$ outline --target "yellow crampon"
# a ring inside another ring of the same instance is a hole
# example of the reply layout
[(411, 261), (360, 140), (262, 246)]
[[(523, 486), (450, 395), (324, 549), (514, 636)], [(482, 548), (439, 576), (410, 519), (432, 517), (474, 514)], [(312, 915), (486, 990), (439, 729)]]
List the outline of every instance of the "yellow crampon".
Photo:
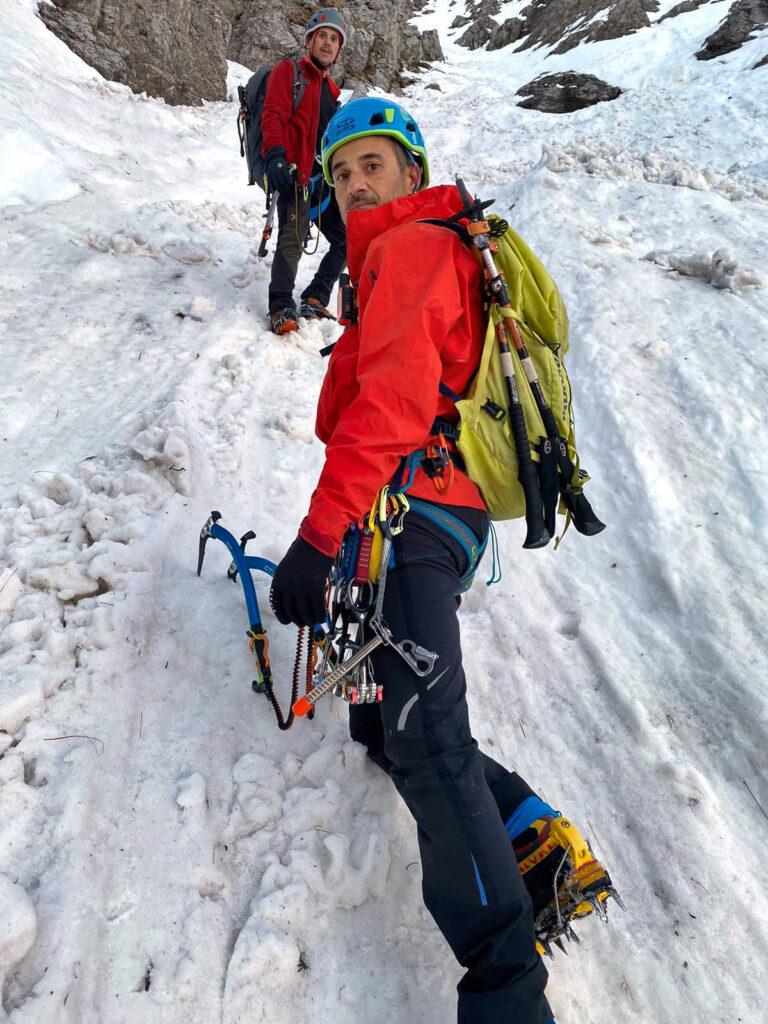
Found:
[(607, 900), (612, 897), (624, 910), (624, 904), (613, 886), (606, 868), (595, 859), (588, 844), (570, 820), (564, 817), (550, 818), (534, 821), (531, 826), (538, 834), (541, 841), (531, 853), (518, 863), (522, 878), (549, 857), (554, 868), (551, 875), (552, 897), (536, 915), (535, 926), (538, 953), (552, 957), (551, 942), (565, 951), (561, 938), (579, 942), (571, 926), (572, 921), (595, 912), (602, 920), (607, 921)]

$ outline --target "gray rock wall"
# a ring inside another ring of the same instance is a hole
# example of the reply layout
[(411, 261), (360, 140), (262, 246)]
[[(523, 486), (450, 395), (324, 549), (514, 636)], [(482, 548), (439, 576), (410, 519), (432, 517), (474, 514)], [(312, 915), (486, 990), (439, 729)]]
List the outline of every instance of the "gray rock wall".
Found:
[[(484, 0), (480, 4), (469, 1), (466, 14), (455, 17), (452, 27), (469, 26), (457, 43), (474, 50), (488, 44), (490, 49), (499, 49), (521, 38), (520, 50), (533, 46), (544, 45), (553, 48), (556, 53), (566, 52), (584, 41), (594, 41), (621, 37), (649, 25), (648, 11), (655, 9), (658, 0), (553, 0), (534, 0), (521, 13), (520, 18), (512, 18), (499, 25), (490, 17), (499, 11), (498, 0)], [(592, 20), (597, 15), (602, 15), (597, 21)]]
[(225, 99), (226, 54), (231, 28), (222, 5), (216, 0), (163, 0), (163, 4), (154, 4), (147, 0), (54, 0), (54, 5), (42, 4), (39, 13), (46, 25), (89, 64), (108, 78), (126, 84), (135, 91), (163, 97), (170, 103), (198, 103), (203, 99)]
[(737, 0), (730, 9), (727, 16), (718, 28), (707, 40), (703, 48), (695, 56), (700, 60), (708, 60), (738, 49), (757, 31), (768, 26), (768, 0)]
[[(254, 68), (302, 49), (303, 29), (311, 13), (321, 4), (298, 0), (166, 0), (54, 0), (38, 7), (45, 24), (87, 62), (106, 77), (175, 104), (197, 104), (204, 100), (224, 100), (227, 58)], [(355, 29), (333, 76), (339, 84), (363, 92), (371, 85), (397, 92), (426, 63), (444, 58), (436, 32), (421, 33), (407, 22), (414, 12), (413, 0), (352, 0), (341, 8)]]
[[(354, 30), (334, 73), (337, 84), (360, 91), (371, 85), (397, 92), (408, 78), (408, 72), (416, 72), (423, 64), (444, 58), (436, 32), (422, 34), (406, 21), (414, 14), (411, 0), (353, 0), (340, 6)], [(273, 0), (242, 0), (234, 17), (228, 57), (250, 67), (271, 62), (301, 46), (304, 26), (310, 15), (320, 5), (302, 0), (285, 0), (277, 6)]]

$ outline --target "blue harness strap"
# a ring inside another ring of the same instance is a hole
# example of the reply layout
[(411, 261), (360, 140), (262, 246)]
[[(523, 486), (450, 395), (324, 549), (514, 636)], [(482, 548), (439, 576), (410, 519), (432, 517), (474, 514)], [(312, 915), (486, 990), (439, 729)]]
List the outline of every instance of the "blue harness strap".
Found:
[(460, 581), (462, 593), (469, 589), (488, 542), (488, 533), (481, 542), (469, 527), (460, 519), (439, 505), (412, 497), (409, 501), (410, 511), (417, 514), (439, 526), (454, 539), (458, 542), (465, 554), (467, 561), (467, 568)]

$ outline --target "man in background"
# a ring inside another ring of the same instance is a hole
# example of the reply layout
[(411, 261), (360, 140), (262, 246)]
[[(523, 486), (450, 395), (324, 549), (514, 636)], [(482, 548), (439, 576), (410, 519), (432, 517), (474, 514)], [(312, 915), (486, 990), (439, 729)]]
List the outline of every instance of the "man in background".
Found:
[[(296, 62), (289, 58), (280, 62), (269, 76), (262, 115), (263, 155), (269, 189), (278, 194), (278, 233), (269, 289), (269, 310), (271, 329), (275, 334), (282, 335), (297, 328), (299, 316), (314, 319), (331, 318), (327, 307), (331, 292), (346, 261), (345, 231), (334, 195), (329, 196), (317, 158), (323, 133), (338, 105), (339, 89), (330, 76), (347, 37), (349, 26), (341, 12), (334, 8), (321, 8), (310, 17), (304, 33), (305, 54), (297, 64), (303, 83), (303, 94), (295, 110), (293, 93)], [(310, 221), (310, 209), (315, 206), (318, 229), (331, 244), (311, 282), (302, 293), (298, 312), (293, 297), (294, 284)]]

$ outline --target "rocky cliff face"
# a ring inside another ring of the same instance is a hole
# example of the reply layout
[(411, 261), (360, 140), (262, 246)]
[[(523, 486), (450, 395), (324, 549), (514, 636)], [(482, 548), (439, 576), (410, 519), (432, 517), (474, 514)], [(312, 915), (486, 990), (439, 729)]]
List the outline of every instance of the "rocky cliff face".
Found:
[[(165, 0), (161, 5), (145, 0), (54, 0), (40, 5), (39, 12), (46, 25), (87, 62), (108, 78), (127, 84), (135, 91), (165, 98), (167, 102), (192, 104), (225, 98), (226, 60), (230, 58), (253, 68), (301, 48), (304, 24), (319, 4), (297, 0), (191, 0)], [(334, 75), (339, 84), (361, 91), (371, 85), (398, 92), (411, 74), (428, 62), (443, 58), (436, 32), (421, 33), (407, 22), (414, 12), (412, 0), (353, 0), (342, 7), (355, 30)]]
[[(452, 28), (467, 27), (457, 42), (471, 49), (487, 46), (490, 51), (518, 42), (517, 50), (535, 46), (545, 46), (555, 53), (565, 53), (581, 43), (598, 41), (622, 37), (650, 25), (649, 13), (659, 11), (659, 0), (534, 0), (516, 17), (500, 23), (494, 16), (500, 13), (499, 0), (468, 0), (465, 12), (454, 19)], [(727, 10), (724, 20), (696, 56), (702, 60), (710, 59), (738, 48), (758, 30), (768, 25), (768, 0), (735, 0)], [(684, 15), (716, 0), (680, 0), (659, 21)]]
[[(730, 9), (726, 17), (719, 27), (707, 40), (703, 48), (696, 55), (699, 60), (708, 60), (740, 48), (757, 31), (768, 26), (768, 0), (737, 0)], [(762, 66), (763, 60), (756, 67)]]
[(452, 27), (469, 24), (469, 28), (457, 42), (474, 49), (489, 43), (489, 49), (497, 49), (521, 39), (518, 49), (542, 45), (552, 48), (554, 53), (563, 53), (586, 41), (596, 41), (621, 37), (650, 24), (648, 12), (658, 9), (658, 0), (533, 0), (517, 18), (511, 18), (499, 24), (490, 16), (499, 12), (498, 0), (470, 0), (466, 16), (456, 18)]
[[(411, 0), (352, 0), (340, 5), (353, 28), (352, 37), (343, 51), (334, 77), (339, 85), (359, 90), (371, 85), (387, 90), (399, 90), (408, 78), (408, 71), (415, 72), (425, 63), (443, 58), (436, 31), (422, 34), (407, 21), (415, 12)], [(249, 67), (271, 62), (302, 45), (303, 29), (310, 15), (319, 5), (298, 0), (286, 0), (278, 6), (271, 0), (244, 0), (233, 19), (233, 29), (227, 56)]]
[(83, 59), (109, 79), (127, 84), (135, 91), (163, 97), (170, 103), (198, 103), (203, 99), (225, 99), (226, 52), (232, 29), (221, 4), (216, 0), (166, 0), (161, 4), (152, 4), (147, 0), (54, 0), (53, 4), (43, 3), (38, 11), (46, 25)]

